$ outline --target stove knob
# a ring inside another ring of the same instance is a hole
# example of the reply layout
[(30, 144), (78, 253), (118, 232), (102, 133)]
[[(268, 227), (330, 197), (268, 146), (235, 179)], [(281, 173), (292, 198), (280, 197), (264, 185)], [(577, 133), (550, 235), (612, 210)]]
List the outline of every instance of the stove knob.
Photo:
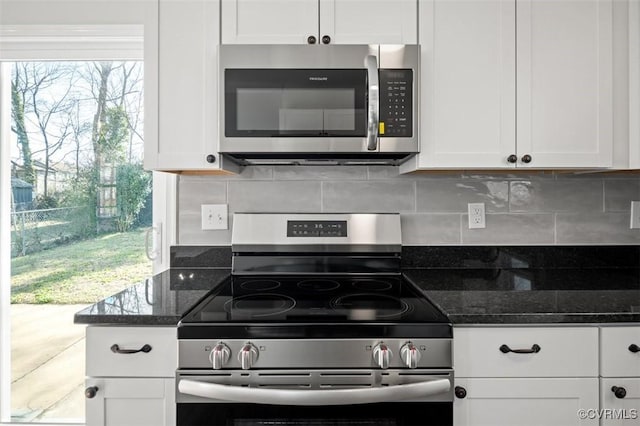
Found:
[(238, 359), (241, 363), (241, 367), (243, 370), (247, 370), (251, 368), (258, 358), (258, 354), (259, 354), (258, 350), (254, 345), (247, 341), (240, 350), (238, 355)]
[(212, 364), (213, 370), (218, 370), (222, 368), (228, 361), (231, 355), (231, 351), (228, 346), (221, 342), (212, 349), (209, 357)]
[(407, 342), (406, 344), (401, 347), (400, 354), (401, 358), (403, 362), (407, 367), (412, 369), (417, 368), (419, 361), (421, 357), (421, 353), (415, 345), (411, 342)]
[(392, 355), (391, 351), (386, 344), (380, 343), (373, 348), (373, 356), (374, 360), (378, 366), (382, 369), (388, 369), (390, 361)]

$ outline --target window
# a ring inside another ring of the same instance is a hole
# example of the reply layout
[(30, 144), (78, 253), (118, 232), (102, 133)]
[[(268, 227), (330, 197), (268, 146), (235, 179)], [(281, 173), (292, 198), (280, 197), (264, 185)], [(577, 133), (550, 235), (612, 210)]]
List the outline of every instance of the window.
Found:
[(152, 192), (152, 175), (142, 169), (144, 114), (142, 46), (142, 26), (129, 25), (101, 26), (3, 26), (0, 21), (0, 120), (0, 331), (0, 422), (49, 422), (84, 423), (84, 327), (73, 324), (73, 314), (82, 308), (150, 274), (153, 267), (144, 252), (144, 232), (152, 223), (152, 200), (165, 195)]

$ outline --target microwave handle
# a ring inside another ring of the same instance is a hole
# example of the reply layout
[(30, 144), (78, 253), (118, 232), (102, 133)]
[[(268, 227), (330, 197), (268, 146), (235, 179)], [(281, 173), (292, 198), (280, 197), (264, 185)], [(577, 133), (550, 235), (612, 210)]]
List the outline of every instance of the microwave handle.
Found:
[(325, 390), (288, 389), (258, 388), (227, 385), (185, 379), (181, 379), (178, 384), (178, 389), (181, 393), (196, 396), (218, 400), (247, 403), (275, 405), (286, 405), (317, 406), (363, 404), (412, 400), (425, 398), (449, 392), (451, 384), (449, 379), (439, 379), (413, 383), (383, 387)]
[(367, 70), (368, 78), (368, 117), (367, 140), (367, 150), (372, 151), (377, 150), (379, 119), (379, 83), (377, 59), (375, 55), (369, 55), (365, 57), (364, 63)]

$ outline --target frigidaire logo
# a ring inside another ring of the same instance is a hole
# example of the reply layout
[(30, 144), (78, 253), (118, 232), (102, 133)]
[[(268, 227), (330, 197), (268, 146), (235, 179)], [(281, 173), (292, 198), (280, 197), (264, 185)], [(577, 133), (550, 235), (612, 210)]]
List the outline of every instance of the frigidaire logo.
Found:
[(314, 76), (310, 77), (309, 76), (309, 80), (316, 81), (326, 81), (329, 79), (326, 77), (312, 77)]

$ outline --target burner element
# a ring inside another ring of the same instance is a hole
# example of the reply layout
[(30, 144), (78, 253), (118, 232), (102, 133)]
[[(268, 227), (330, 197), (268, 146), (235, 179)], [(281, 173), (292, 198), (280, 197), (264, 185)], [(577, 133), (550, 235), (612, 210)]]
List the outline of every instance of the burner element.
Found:
[(278, 288), (282, 284), (278, 281), (272, 280), (250, 280), (240, 284), (240, 287), (245, 290), (252, 291), (263, 291), (272, 290)]
[(393, 284), (387, 281), (376, 280), (370, 279), (364, 280), (358, 280), (353, 282), (352, 285), (356, 288), (361, 290), (370, 291), (385, 291), (391, 289), (393, 286)]
[(279, 315), (289, 311), (295, 307), (296, 301), (292, 298), (288, 296), (280, 294), (258, 293), (235, 297), (224, 304), (225, 311), (232, 314), (246, 315), (251, 318), (258, 318)]
[(340, 285), (337, 281), (325, 279), (310, 279), (299, 282), (297, 285), (299, 288), (306, 291), (315, 292), (323, 292), (330, 291), (336, 289), (340, 287)]
[(374, 318), (387, 318), (398, 317), (410, 310), (410, 306), (404, 301), (392, 296), (382, 294), (358, 293), (338, 297), (331, 302), (332, 309), (346, 309), (359, 316), (363, 313), (370, 312)]

